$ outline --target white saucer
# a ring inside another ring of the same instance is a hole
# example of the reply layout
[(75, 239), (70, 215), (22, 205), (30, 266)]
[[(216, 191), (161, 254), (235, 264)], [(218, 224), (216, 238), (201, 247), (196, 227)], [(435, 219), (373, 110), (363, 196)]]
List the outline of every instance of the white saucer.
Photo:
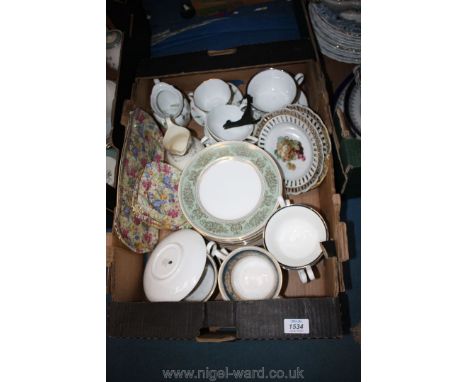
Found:
[(195, 231), (187, 229), (183, 229), (170, 234), (157, 245), (147, 262), (144, 273), (143, 283), (145, 294), (149, 301), (180, 301), (189, 295), (197, 285), (203, 273), (207, 260), (206, 247), (203, 237)]

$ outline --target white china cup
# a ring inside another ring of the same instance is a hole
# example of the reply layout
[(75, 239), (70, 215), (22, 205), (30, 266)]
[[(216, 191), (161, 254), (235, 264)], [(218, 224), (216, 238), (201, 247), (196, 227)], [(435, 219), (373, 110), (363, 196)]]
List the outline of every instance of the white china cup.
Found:
[(328, 229), (325, 221), (321, 215), (310, 206), (299, 204), (290, 204), (289, 201), (285, 201), (280, 198), (280, 208), (269, 219), (264, 229), (264, 243), (265, 247), (281, 265), (284, 269), (297, 270), (301, 283), (306, 283), (310, 280), (314, 280), (315, 276), (312, 268), (323, 256), (322, 248), (320, 243), (328, 240), (329, 236)]
[(243, 114), (242, 107), (234, 105), (225, 105), (219, 105), (211, 110), (207, 115), (207, 121), (206, 123), (209, 134), (202, 139), (203, 144), (211, 138), (218, 142), (225, 141), (247, 141), (254, 144), (259, 140), (251, 135), (255, 126), (251, 124), (228, 129), (224, 129), (224, 124), (229, 120), (233, 122), (240, 120)]
[(190, 107), (188, 102), (180, 91), (170, 84), (162, 82), (158, 79), (155, 79), (153, 88), (151, 93), (150, 100), (151, 107), (158, 122), (165, 128), (167, 128), (166, 122), (166, 118), (172, 118), (177, 125), (186, 126), (190, 120)]
[(277, 298), (282, 286), (282, 272), (279, 264), (269, 252), (262, 248), (251, 246), (240, 247), (229, 253), (223, 248), (219, 250), (214, 242), (209, 242), (207, 246), (208, 253), (216, 257), (222, 262), (218, 274), (218, 286), (223, 299), (227, 301), (238, 300), (257, 300)]
[[(193, 100), (196, 107), (205, 112), (209, 112), (217, 106), (230, 103), (233, 97), (233, 94), (229, 85), (225, 82), (219, 79), (210, 79), (201, 83), (195, 90), (193, 94)], [(189, 94), (189, 97), (192, 97), (192, 94)]]
[(293, 77), (285, 71), (273, 68), (269, 68), (256, 74), (250, 81), (247, 88), (247, 93), (253, 97), (252, 105), (261, 112), (272, 112), (288, 105), (295, 101), (300, 93), (298, 86), (302, 84), (305, 76), (300, 72)]

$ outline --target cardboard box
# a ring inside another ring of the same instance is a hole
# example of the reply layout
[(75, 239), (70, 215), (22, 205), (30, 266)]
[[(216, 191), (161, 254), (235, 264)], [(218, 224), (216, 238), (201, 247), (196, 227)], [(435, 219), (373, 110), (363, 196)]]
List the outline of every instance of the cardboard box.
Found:
[[(339, 294), (344, 292), (343, 263), (349, 259), (346, 225), (340, 221), (341, 200), (335, 189), (333, 158), (330, 156), (327, 176), (318, 188), (291, 198), (292, 202), (309, 204), (318, 210), (327, 221), (332, 245), (326, 248), (328, 254), (314, 269), (318, 279), (306, 284), (301, 283), (296, 272), (283, 271), (284, 281), (280, 299), (257, 301), (223, 302), (218, 291), (211, 302), (178, 302), (150, 303), (144, 298), (142, 278), (144, 267), (144, 256), (130, 252), (113, 234), (109, 234), (108, 247), (108, 288), (113, 300), (108, 304), (107, 325), (107, 335), (114, 337), (128, 337), (162, 339), (194, 339), (201, 342), (218, 342), (239, 339), (301, 339), (336, 338), (342, 336), (342, 324)], [(215, 54), (207, 52), (180, 55), (141, 62), (133, 87), (131, 100), (126, 103), (122, 117), (122, 124), (127, 125), (127, 112), (137, 105), (151, 114), (150, 97), (154, 77), (172, 84), (186, 93), (195, 89), (201, 82), (210, 78), (218, 78), (235, 83), (245, 94), (245, 86), (254, 74), (269, 67), (283, 69), (293, 74), (301, 72), (306, 75), (302, 87), (308, 98), (310, 107), (320, 115), (331, 135), (333, 128), (328, 95), (314, 37), (312, 33), (303, 40), (241, 47)], [(308, 333), (285, 333), (285, 320), (291, 319), (308, 320)], [(188, 127), (197, 137), (202, 138), (202, 128), (192, 120)], [(301, 27), (307, 29), (306, 10), (302, 7)], [(160, 231), (160, 240), (171, 232)], [(303, 3), (296, 2), (303, 7)]]
[[(342, 194), (351, 197), (361, 196), (361, 140), (354, 137), (351, 133), (346, 121), (345, 115), (340, 114), (334, 116), (334, 127), (332, 136), (334, 145), (335, 171), (336, 183), (337, 190)], [(339, 86), (348, 76), (352, 74), (355, 65), (338, 62), (327, 57), (323, 56), (324, 70), (328, 81), (327, 85), (330, 94), (335, 94)]]
[[(342, 262), (348, 260), (346, 226), (340, 219), (340, 196), (335, 192), (333, 162), (330, 156), (329, 171), (321, 187), (291, 198), (293, 202), (307, 203), (317, 209), (326, 218), (335, 249), (315, 267), (319, 278), (306, 284), (301, 283), (296, 272), (284, 271), (285, 281), (281, 299), (260, 301), (236, 302), (220, 301), (219, 293), (215, 300), (204, 303), (185, 302), (161, 303), (146, 302), (142, 296), (143, 256), (135, 254), (125, 248), (116, 237), (112, 237), (113, 258), (110, 266), (109, 281), (113, 301), (109, 304), (108, 335), (119, 337), (172, 338), (188, 338), (201, 340), (213, 337), (217, 340), (259, 338), (326, 338), (339, 337), (342, 333), (338, 295), (344, 291)], [(310, 59), (299, 62), (192, 73), (158, 76), (162, 81), (170, 83), (185, 92), (193, 91), (199, 83), (210, 78), (218, 78), (236, 83), (244, 93), (248, 80), (256, 73), (271, 66), (285, 70), (293, 74), (301, 72), (305, 74), (304, 90), (309, 98), (310, 106), (321, 115), (327, 128), (332, 129), (327, 95), (317, 63)], [(151, 112), (149, 101), (154, 77), (136, 78), (132, 95), (132, 104)], [(309, 319), (309, 334), (284, 334), (284, 319)], [(202, 128), (192, 120), (188, 126), (197, 137), (202, 138)], [(161, 239), (170, 232), (161, 231)]]

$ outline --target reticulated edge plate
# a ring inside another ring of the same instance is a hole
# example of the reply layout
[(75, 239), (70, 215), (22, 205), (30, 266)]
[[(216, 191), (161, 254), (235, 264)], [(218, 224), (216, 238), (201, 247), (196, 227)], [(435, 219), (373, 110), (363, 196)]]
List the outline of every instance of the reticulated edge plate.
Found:
[(324, 155), (327, 156), (331, 153), (331, 142), (329, 134), (327, 129), (324, 123), (318, 114), (309, 108), (298, 104), (293, 104), (286, 107), (287, 109), (299, 112), (306, 116), (314, 126), (319, 135), (322, 142)]
[(309, 119), (299, 112), (287, 109), (280, 109), (282, 110), (265, 115), (259, 125), (258, 146), (268, 151), (277, 162), (283, 171), (285, 182), (286, 190), (288, 194), (295, 194), (305, 192), (318, 185), (317, 181), (322, 179), (325, 160), (323, 145), (322, 141), (316, 128)]
[[(278, 198), (282, 193), (282, 182), (281, 173), (276, 163), (270, 155), (256, 146), (245, 142), (226, 141), (214, 144), (198, 153), (184, 170), (181, 176), (179, 191), (179, 199), (182, 211), (189, 222), (198, 232), (213, 239), (225, 240), (231, 238), (240, 240), (253, 234), (263, 227), (265, 223), (278, 206)], [(224, 195), (230, 194), (221, 181), (216, 184), (212, 183), (214, 190), (207, 189), (218, 198), (208, 208), (202, 204), (206, 199), (207, 192), (204, 183), (200, 184), (200, 179), (211, 178), (217, 170), (216, 166), (229, 161), (244, 163), (253, 169), (249, 174), (259, 179), (261, 184), (261, 193), (258, 201), (250, 209), (249, 214), (239, 219), (219, 218), (225, 214), (232, 214), (232, 209), (226, 209), (217, 214), (213, 214), (213, 208), (230, 204), (230, 200), (224, 200)], [(210, 174), (206, 175), (210, 169), (215, 169)], [(204, 194), (200, 198), (200, 192)]]
[(319, 155), (317, 143), (306, 128), (301, 125), (300, 121), (292, 116), (283, 114), (275, 117), (265, 124), (260, 132), (258, 145), (262, 148), (270, 153), (277, 161), (283, 172), (286, 187), (296, 187), (301, 186), (307, 183), (317, 170)]

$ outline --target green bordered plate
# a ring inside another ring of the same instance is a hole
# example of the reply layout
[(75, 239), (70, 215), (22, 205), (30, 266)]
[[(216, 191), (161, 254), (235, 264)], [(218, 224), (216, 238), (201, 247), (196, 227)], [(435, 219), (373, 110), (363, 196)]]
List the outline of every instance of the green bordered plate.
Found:
[(278, 206), (278, 197), (282, 195), (283, 184), (280, 170), (269, 154), (256, 146), (246, 142), (227, 141), (214, 144), (199, 152), (184, 170), (180, 179), (179, 194), (179, 199), (182, 211), (189, 223), (201, 234), (214, 239), (239, 241), (246, 237), (251, 236), (262, 229), (268, 219)]

